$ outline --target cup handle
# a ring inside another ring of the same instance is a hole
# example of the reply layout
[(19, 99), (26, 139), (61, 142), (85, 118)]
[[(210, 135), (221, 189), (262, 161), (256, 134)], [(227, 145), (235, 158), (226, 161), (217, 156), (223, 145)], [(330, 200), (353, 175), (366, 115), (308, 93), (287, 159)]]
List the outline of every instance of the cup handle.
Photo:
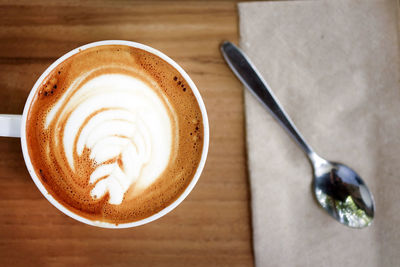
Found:
[(21, 137), (21, 121), (22, 117), (21, 115), (1, 114), (0, 115), (0, 137)]

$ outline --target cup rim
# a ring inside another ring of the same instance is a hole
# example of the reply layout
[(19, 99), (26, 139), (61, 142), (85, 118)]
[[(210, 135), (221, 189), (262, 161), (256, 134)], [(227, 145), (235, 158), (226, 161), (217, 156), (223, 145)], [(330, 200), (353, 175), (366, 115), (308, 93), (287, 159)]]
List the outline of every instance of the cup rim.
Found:
[[(76, 48), (60, 57), (47, 68), (38, 79), (32, 88), (26, 101), (22, 115), (21, 126), (21, 144), (25, 163), (32, 179), (39, 190), (51, 204), (63, 213), (72, 218), (88, 225), (105, 228), (117, 229), (134, 227), (149, 223), (162, 217), (178, 206), (190, 193), (196, 184), (204, 168), (208, 152), (209, 142), (209, 124), (206, 109), (202, 98), (195, 84), (189, 76), (176, 62), (166, 55), (158, 50), (146, 45), (132, 41), (118, 40), (105, 40), (90, 43)], [(159, 57), (175, 68), (183, 77), (189, 85), (192, 90), (198, 104), (200, 108), (203, 121), (204, 136), (203, 141), (203, 147), (200, 161), (195, 174), (191, 181), (182, 194), (175, 200), (162, 210), (148, 217), (132, 222), (115, 224), (113, 223), (91, 220), (74, 213), (59, 202), (48, 192), (38, 177), (31, 162), (26, 141), (26, 127), (27, 115), (33, 99), (42, 81), (47, 77), (49, 73), (61, 63), (73, 55), (90, 48), (105, 45), (123, 45), (141, 49), (151, 53)]]

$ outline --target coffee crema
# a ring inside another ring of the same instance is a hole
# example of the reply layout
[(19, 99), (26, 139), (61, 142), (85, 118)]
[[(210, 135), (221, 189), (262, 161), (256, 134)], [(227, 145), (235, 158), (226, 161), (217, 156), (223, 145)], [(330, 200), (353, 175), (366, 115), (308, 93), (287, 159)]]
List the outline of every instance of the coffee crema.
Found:
[(140, 49), (122, 45), (103, 45), (81, 51), (65, 60), (52, 70), (39, 87), (29, 109), (26, 130), (27, 145), (32, 164), (36, 173), (49, 193), (64, 206), (73, 212), (88, 219), (118, 224), (136, 221), (150, 216), (164, 209), (181, 195), (192, 179), (199, 164), (202, 153), (204, 130), (200, 108), (194, 95), (187, 82), (176, 69), (158, 56)]

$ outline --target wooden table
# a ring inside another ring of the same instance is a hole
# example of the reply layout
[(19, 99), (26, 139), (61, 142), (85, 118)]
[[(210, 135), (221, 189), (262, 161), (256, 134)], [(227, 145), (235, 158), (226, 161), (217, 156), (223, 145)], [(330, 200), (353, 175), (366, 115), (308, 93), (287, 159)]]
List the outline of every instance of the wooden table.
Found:
[(182, 204), (168, 215), (147, 225), (131, 229), (117, 230), (100, 229), (77, 222), (61, 213), (44, 198), (33, 183), (25, 167), (18, 139), (0, 138), (0, 265), (5, 266), (23, 265), (28, 266), (105, 265), (124, 266), (253, 266), (249, 201), (249, 189), (246, 169), (242, 88), (225, 64), (219, 52), (218, 45), (223, 39), (238, 41), (236, 1), (196, 2), (179, 1), (143, 2), (115, 1), (39, 1), (23, 0), (18, 2), (11, 0), (0, 0), (0, 113), (21, 114), (28, 94), (37, 78), (58, 57), (78, 46), (98, 40), (117, 39), (137, 41), (159, 49), (177, 61), (189, 74), (197, 85), (204, 99), (208, 111), (211, 130), (211, 140), (208, 160), (203, 174), (194, 190)]

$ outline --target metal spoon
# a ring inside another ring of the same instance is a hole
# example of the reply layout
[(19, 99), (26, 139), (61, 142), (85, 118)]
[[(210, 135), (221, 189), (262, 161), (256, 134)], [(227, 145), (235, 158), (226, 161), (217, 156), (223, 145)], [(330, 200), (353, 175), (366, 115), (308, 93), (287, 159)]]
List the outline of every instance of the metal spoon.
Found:
[(357, 228), (361, 228), (371, 225), (374, 215), (374, 202), (373, 197), (367, 186), (356, 172), (342, 164), (328, 161), (318, 156), (304, 140), (289, 117), (285, 112), (278, 102), (267, 84), (263, 79), (254, 66), (242, 51), (230, 42), (224, 42), (221, 46), (221, 50), (224, 57), (229, 66), (239, 79), (250, 91), (267, 109), (303, 150), (309, 159), (313, 167), (314, 176), (313, 183), (314, 194), (316, 199), (325, 210), (334, 218), (341, 223), (350, 227)]

